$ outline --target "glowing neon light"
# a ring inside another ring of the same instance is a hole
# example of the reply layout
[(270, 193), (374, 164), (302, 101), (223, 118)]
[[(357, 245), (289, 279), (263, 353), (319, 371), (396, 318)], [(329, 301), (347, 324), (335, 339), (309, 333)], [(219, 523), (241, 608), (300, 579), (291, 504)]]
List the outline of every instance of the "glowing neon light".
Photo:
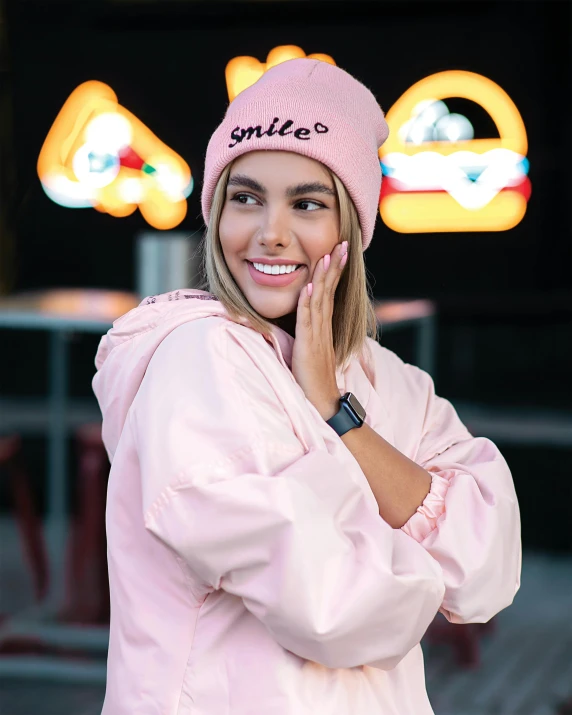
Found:
[[(446, 71), (425, 78), (408, 89), (387, 113), (386, 118), (390, 128), (389, 138), (379, 152), (384, 177), (380, 197), (380, 213), (386, 225), (398, 232), (500, 231), (511, 229), (523, 219), (531, 190), (528, 172), (526, 131), (520, 113), (506, 92), (489, 79), (474, 73), (462, 71)], [(464, 115), (451, 114), (444, 100), (448, 97), (461, 97), (478, 103), (490, 114), (499, 132), (499, 139), (474, 139), (472, 125)]]
[(260, 62), (257, 58), (249, 56), (238, 56), (228, 62), (225, 71), (226, 82), (230, 103), (241, 92), (256, 82), (270, 68), (288, 60), (306, 57), (323, 61), (333, 65), (337, 65), (331, 56), (320, 53), (306, 55), (300, 47), (293, 45), (284, 45), (273, 48), (267, 56), (266, 63)]
[(43, 144), (37, 163), (38, 174), (45, 192), (54, 202), (69, 208), (91, 208), (118, 217), (130, 215), (138, 208), (146, 221), (155, 228), (165, 230), (173, 228), (181, 223), (187, 212), (187, 198), (193, 190), (193, 180), (189, 166), (182, 158), (161, 141), (138, 119), (118, 103), (117, 97), (110, 87), (98, 81), (88, 81), (77, 87), (67, 99), (55, 120)]

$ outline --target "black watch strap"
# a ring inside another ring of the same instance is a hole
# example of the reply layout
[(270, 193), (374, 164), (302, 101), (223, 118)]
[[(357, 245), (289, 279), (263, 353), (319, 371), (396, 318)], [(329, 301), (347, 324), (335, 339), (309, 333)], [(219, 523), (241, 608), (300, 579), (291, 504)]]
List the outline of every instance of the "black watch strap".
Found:
[[(353, 401), (357, 402), (356, 397), (347, 392), (340, 400), (340, 409), (333, 417), (326, 421), (329, 426), (333, 428), (336, 433), (341, 436), (353, 428), (359, 427), (363, 424), (363, 420), (351, 406), (348, 399), (350, 396)], [(365, 416), (365, 412), (358, 402), (360, 412)]]

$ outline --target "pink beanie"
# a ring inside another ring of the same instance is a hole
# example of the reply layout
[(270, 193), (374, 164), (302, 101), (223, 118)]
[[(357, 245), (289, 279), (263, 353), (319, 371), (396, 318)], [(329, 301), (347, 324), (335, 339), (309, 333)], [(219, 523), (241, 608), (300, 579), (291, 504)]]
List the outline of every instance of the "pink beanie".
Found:
[(207, 148), (201, 201), (204, 221), (208, 224), (212, 199), (219, 177), (226, 166), (237, 157), (250, 151), (263, 150), (280, 150), (298, 153), (321, 162), (337, 175), (345, 186), (358, 212), (362, 233), (364, 252), (370, 244), (379, 207), (379, 199), (382, 176), (378, 150), (388, 136), (388, 127), (381, 109), (371, 91), (341, 68), (319, 60), (303, 58), (285, 61), (267, 70), (258, 81), (239, 94), (230, 104), (222, 122), (212, 135)]

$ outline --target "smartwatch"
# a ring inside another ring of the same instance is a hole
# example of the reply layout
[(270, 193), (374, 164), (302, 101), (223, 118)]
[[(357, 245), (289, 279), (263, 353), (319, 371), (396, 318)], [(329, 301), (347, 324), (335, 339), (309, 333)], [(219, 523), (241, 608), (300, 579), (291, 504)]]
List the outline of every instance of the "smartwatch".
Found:
[(333, 428), (336, 433), (341, 436), (351, 429), (362, 426), (366, 416), (366, 412), (353, 393), (348, 392), (340, 398), (340, 409), (333, 417), (326, 421), (329, 426)]

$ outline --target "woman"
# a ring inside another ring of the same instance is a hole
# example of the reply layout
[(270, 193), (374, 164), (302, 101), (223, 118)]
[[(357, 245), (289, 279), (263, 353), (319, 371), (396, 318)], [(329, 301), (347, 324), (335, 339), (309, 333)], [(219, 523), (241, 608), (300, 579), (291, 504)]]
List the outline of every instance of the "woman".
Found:
[[(297, 59), (273, 67), (233, 101), (208, 146), (203, 187), (206, 290), (182, 290), (149, 298), (120, 319), (100, 342), (93, 385), (104, 415), (103, 436), (111, 462), (107, 514), (111, 615), (105, 715), (157, 713), (189, 715), (430, 715), (420, 640), (439, 610), (452, 623), (485, 622), (512, 603), (520, 584), (521, 554), (519, 509), (511, 474), (505, 460), (490, 439), (472, 437), (449, 402), (435, 394), (431, 376), (376, 343), (376, 326), (366, 282), (363, 255), (373, 236), (381, 177), (377, 151), (389, 132), (373, 93), (340, 68), (315, 60)], [(264, 268), (279, 263), (297, 268)]]

